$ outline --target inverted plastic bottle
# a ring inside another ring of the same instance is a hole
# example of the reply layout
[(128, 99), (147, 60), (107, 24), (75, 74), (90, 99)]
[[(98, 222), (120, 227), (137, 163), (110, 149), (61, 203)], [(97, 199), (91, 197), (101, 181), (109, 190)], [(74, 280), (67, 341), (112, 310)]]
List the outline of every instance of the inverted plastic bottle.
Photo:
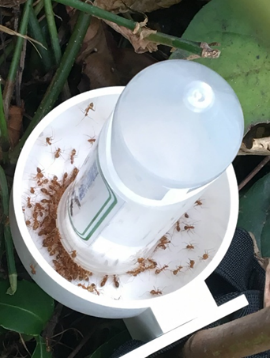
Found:
[(160, 199), (169, 188), (193, 188), (200, 187), (211, 181), (221, 174), (233, 160), (241, 144), (243, 133), (243, 116), (241, 107), (236, 95), (228, 83), (214, 71), (197, 63), (181, 60), (170, 60), (153, 65), (140, 72), (127, 86), (119, 99), (114, 112), (112, 126), (112, 157), (115, 169), (123, 182), (131, 189), (140, 195)]
[(207, 186), (225, 170), (237, 154), (243, 135), (243, 113), (237, 97), (232, 89), (224, 79), (212, 70), (200, 64), (183, 60), (171, 60), (158, 63), (147, 68), (134, 77), (121, 94), (113, 113), (103, 128), (99, 138), (98, 150), (90, 153), (76, 181), (63, 197), (59, 207), (58, 223), (67, 250), (77, 250), (77, 263), (92, 271), (109, 274), (121, 274), (132, 268), (136, 263), (137, 258), (150, 255), (159, 239), (200, 196)]

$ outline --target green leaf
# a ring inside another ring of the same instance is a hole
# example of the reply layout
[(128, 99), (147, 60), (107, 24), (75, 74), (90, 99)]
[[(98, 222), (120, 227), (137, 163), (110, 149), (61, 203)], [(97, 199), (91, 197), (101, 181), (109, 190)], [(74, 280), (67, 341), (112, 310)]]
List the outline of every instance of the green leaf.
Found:
[(0, 281), (0, 326), (6, 329), (30, 335), (39, 335), (45, 325), (52, 315), (54, 307), (54, 300), (44, 292), (36, 283), (24, 281), (18, 281), (18, 286), (16, 294), (12, 296), (7, 295), (6, 292), (9, 285), (7, 281)]
[[(221, 56), (217, 59), (200, 58), (194, 61), (204, 64), (219, 73), (222, 77), (226, 79), (235, 91), (241, 103), (243, 109), (245, 121), (245, 133), (249, 130), (250, 126), (261, 122), (265, 122), (270, 119), (270, 96), (268, 80), (269, 76), (270, 65), (268, 57), (269, 53), (269, 49), (261, 44), (254, 36), (254, 30), (245, 17), (241, 18), (237, 16), (237, 12), (234, 12), (227, 0), (212, 0), (195, 16), (183, 35), (183, 37), (193, 41), (214, 42), (220, 43)], [(183, 58), (183, 53), (179, 51), (175, 51), (170, 58)]]
[(112, 337), (106, 342), (98, 348), (95, 352), (91, 354), (88, 358), (109, 358), (117, 348), (127, 341), (131, 339), (131, 337), (128, 331), (126, 330), (125, 330), (117, 334)]
[(32, 355), (31, 358), (52, 358), (52, 354), (46, 350), (46, 344), (44, 338), (40, 336), (36, 337), (37, 344), (35, 350)]
[(259, 248), (261, 252), (262, 257), (270, 257), (270, 241), (269, 237), (270, 227), (270, 174), (267, 174), (256, 182), (240, 199), (239, 206), (239, 211), (238, 226), (239, 226), (252, 233), (255, 237)]

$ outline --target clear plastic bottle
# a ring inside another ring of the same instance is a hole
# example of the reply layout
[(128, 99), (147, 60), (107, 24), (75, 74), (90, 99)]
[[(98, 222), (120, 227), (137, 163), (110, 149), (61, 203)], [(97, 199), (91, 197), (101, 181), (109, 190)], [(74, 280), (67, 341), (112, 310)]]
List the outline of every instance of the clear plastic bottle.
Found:
[(243, 114), (238, 98), (230, 86), (219, 74), (200, 64), (184, 60), (171, 60), (158, 63), (147, 68), (134, 77), (122, 93), (118, 101), (114, 112), (112, 126), (112, 158), (115, 169), (126, 186), (140, 195), (153, 198), (160, 199), (169, 188), (194, 188), (202, 186), (211, 181), (222, 173), (232, 161), (237, 153), (243, 137)]
[(90, 271), (108, 273), (124, 273), (136, 263), (136, 257), (147, 257), (158, 241), (190, 206), (198, 199), (209, 183), (219, 176), (233, 160), (240, 146), (243, 134), (243, 113), (237, 97), (232, 89), (224, 79), (212, 70), (200, 64), (182, 60), (171, 60), (158, 63), (147, 68), (134, 77), (121, 94), (113, 114), (104, 126), (99, 137), (98, 148), (90, 153), (74, 184), (64, 196), (60, 204), (58, 224), (68, 251), (77, 250), (77, 262)]

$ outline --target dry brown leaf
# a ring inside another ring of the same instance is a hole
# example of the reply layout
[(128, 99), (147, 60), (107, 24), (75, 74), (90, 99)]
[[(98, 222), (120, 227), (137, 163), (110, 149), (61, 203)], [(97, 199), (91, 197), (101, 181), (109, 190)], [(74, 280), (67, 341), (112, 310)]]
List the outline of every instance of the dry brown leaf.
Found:
[[(157, 61), (148, 54), (144, 54), (140, 55), (136, 53), (131, 49), (125, 48), (119, 48), (108, 26), (102, 21), (96, 18), (92, 18), (91, 24), (86, 33), (81, 50), (76, 60), (77, 63), (81, 64), (83, 68), (82, 71), (86, 76), (81, 81), (78, 87), (81, 92), (89, 90), (89, 84), (86, 78), (88, 78), (90, 82), (90, 89), (101, 88), (101, 87), (125, 85), (139, 72), (146, 67), (156, 62)], [(74, 24), (74, 15), (72, 15), (71, 23)], [(138, 30), (141, 31), (141, 27), (139, 26)], [(135, 34), (132, 36), (140, 36)]]
[(119, 80), (117, 74), (115, 70), (115, 65), (113, 57), (110, 49), (108, 45), (104, 28), (102, 21), (96, 18), (92, 18), (91, 24), (88, 29), (82, 45), (81, 50), (77, 57), (76, 62), (83, 65), (83, 73), (89, 78), (90, 82), (90, 88), (92, 89), (110, 86), (119, 85)]
[(249, 232), (249, 234), (252, 240), (254, 249), (254, 253), (257, 259), (258, 257), (258, 259), (261, 258), (261, 254), (259, 249), (257, 243), (256, 239), (253, 233), (251, 232)]
[(145, 68), (157, 62), (157, 60), (147, 53), (141, 54), (135, 53), (132, 48), (117, 48), (113, 53), (115, 63), (120, 82), (119, 85), (125, 85), (138, 73)]
[(8, 130), (11, 148), (13, 148), (18, 142), (20, 137), (22, 125), (22, 121), (24, 109), (22, 107), (14, 106), (10, 106), (9, 111)]
[(26, 35), (23, 35), (3, 25), (0, 25), (0, 31), (1, 31), (13, 36), (17, 36), (28, 40), (31, 44), (36, 43), (38, 44), (45, 49), (47, 48), (43, 45), (43, 44), (36, 40)]
[[(156, 33), (157, 31), (149, 29), (145, 27), (142, 28), (140, 25), (136, 29), (133, 31), (109, 21), (105, 21), (108, 25), (118, 32), (127, 39), (129, 40), (133, 47), (136, 53), (152, 52), (157, 51), (158, 48), (156, 43), (153, 42), (146, 39), (146, 37), (153, 33)], [(134, 32), (136, 30), (135, 34)], [(140, 31), (138, 30), (141, 29)]]
[(181, 0), (142, 0), (144, 1), (138, 0), (95, 0), (94, 5), (111, 12), (118, 13), (122, 13), (127, 12), (131, 10), (142, 13), (151, 12), (158, 9), (167, 8), (171, 6), (181, 2)]
[(263, 137), (261, 138), (253, 138), (251, 148), (247, 148), (246, 144), (244, 142), (242, 143), (238, 153), (238, 155), (270, 155), (270, 137)]

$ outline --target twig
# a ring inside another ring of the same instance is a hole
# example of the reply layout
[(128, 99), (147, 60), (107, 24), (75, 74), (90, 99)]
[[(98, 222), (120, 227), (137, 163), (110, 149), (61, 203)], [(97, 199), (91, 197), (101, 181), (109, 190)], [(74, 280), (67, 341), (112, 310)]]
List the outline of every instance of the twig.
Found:
[(54, 313), (53, 315), (47, 324), (42, 334), (42, 335), (46, 342), (47, 350), (50, 350), (52, 337), (53, 337), (54, 331), (59, 319), (59, 317), (62, 311), (63, 305), (59, 303), (58, 303), (54, 311)]
[(14, 250), (12, 238), (10, 230), (9, 217), (9, 195), (7, 182), (6, 178), (5, 173), (2, 167), (0, 165), (0, 176), (1, 196), (3, 213), (4, 221), (4, 233), (6, 253), (7, 262), (9, 278), (10, 286), (6, 293), (12, 295), (16, 292), (17, 288), (17, 275), (14, 256)]
[[(187, 341), (181, 352), (181, 357), (186, 358), (211, 358), (215, 357), (230, 358), (240, 358), (250, 356), (270, 349), (270, 342), (269, 338), (270, 334), (270, 306), (257, 312), (235, 320), (217, 327), (197, 332)], [(180, 357), (180, 351), (178, 354), (174, 357)]]
[[(93, 325), (91, 329), (89, 331), (86, 336), (83, 337), (83, 338), (77, 346), (70, 354), (67, 358), (74, 358), (77, 354), (87, 342), (95, 331), (96, 331), (97, 328), (96, 325)], [(99, 320), (101, 319), (97, 319), (97, 322), (101, 321)]]
[(10, 161), (15, 164), (22, 148), (29, 135), (33, 129), (46, 114), (51, 110), (59, 95), (65, 83), (76, 58), (81, 46), (83, 40), (90, 23), (91, 16), (88, 14), (80, 13), (75, 26), (69, 42), (64, 53), (58, 68), (56, 72), (36, 113), (21, 139), (14, 149), (10, 154)]
[[(139, 36), (143, 28), (138, 27), (138, 23), (135, 22), (112, 13), (97, 7), (77, 0), (54, 0), (57, 2), (65, 5), (70, 6), (79, 10), (90, 14), (101, 19), (109, 21), (117, 24), (117, 25), (125, 27), (133, 31), (135, 30)], [(158, 32), (155, 32), (143, 38), (158, 44), (162, 44), (168, 46), (182, 49), (199, 56), (205, 56), (204, 54), (212, 52), (216, 54), (215, 58), (219, 52), (218, 50), (212, 50), (208, 45), (208, 49), (205, 43), (190, 41), (179, 38)]]
[[(6, 116), (8, 115), (8, 111), (12, 95), (13, 95), (14, 85), (15, 80), (18, 67), (24, 40), (22, 37), (18, 37), (17, 40), (13, 57), (12, 61), (10, 66), (8, 75), (4, 90), (4, 112)], [(19, 32), (22, 36), (26, 34), (28, 24), (30, 9), (32, 5), (33, 0), (27, 0), (27, 1), (24, 6), (24, 9), (21, 22), (20, 25)]]
[(264, 158), (250, 173), (239, 185), (238, 187), (239, 191), (255, 176), (270, 160), (270, 156), (268, 156)]
[(43, 44), (45, 48), (41, 46), (39, 46), (39, 50), (43, 61), (42, 62), (44, 66), (44, 68), (46, 72), (50, 70), (52, 66), (52, 61), (51, 56), (47, 42), (43, 33), (39, 22), (38, 21), (34, 11), (32, 7), (30, 10), (29, 19), (29, 31), (32, 37), (39, 42)]

